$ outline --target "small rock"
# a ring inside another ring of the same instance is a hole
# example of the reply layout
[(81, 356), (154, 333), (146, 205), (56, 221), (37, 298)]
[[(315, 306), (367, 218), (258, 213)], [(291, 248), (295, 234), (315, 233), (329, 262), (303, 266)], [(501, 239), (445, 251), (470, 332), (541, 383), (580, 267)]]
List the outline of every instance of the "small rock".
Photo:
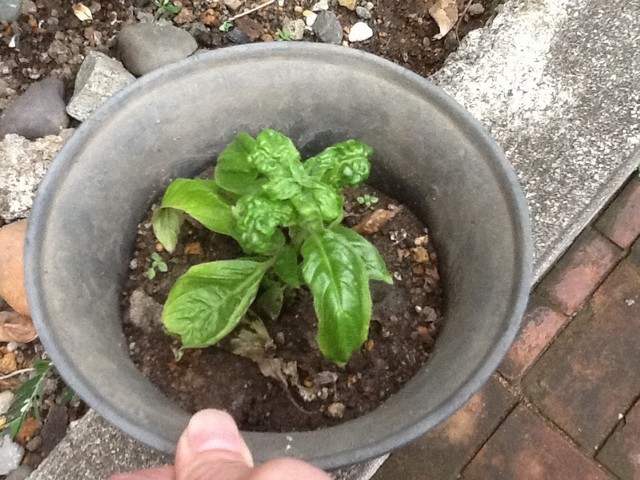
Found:
[(24, 449), (18, 444), (13, 442), (10, 436), (8, 434), (3, 436), (0, 445), (0, 475), (7, 475), (18, 468), (24, 455)]
[(20, 428), (16, 436), (16, 440), (21, 443), (25, 443), (31, 439), (35, 437), (40, 430), (40, 423), (33, 417), (28, 417), (25, 421)]
[(64, 86), (61, 80), (54, 78), (47, 78), (33, 84), (5, 110), (0, 118), (0, 139), (11, 132), (30, 139), (40, 138), (47, 135), (58, 134), (64, 128), (68, 127), (69, 119), (65, 111), (65, 105), (63, 96)]
[(142, 329), (155, 329), (161, 326), (161, 319), (163, 306), (150, 297), (142, 289), (138, 289), (131, 293), (129, 315), (129, 321), (135, 326)]
[(67, 113), (78, 120), (84, 121), (105, 101), (125, 86), (134, 81), (135, 77), (125, 69), (122, 63), (102, 53), (92, 50), (86, 57), (81, 66), (75, 81), (74, 93), (66, 109)]
[(240, 0), (223, 0), (224, 5), (233, 11), (235, 11), (242, 7), (243, 2)]
[(349, 10), (354, 11), (358, 2), (355, 0), (338, 0), (339, 5), (349, 9)]
[(238, 44), (243, 44), (250, 43), (251, 41), (247, 34), (239, 29), (235, 28), (228, 32), (226, 37), (232, 42)]
[(365, 8), (370, 11), (373, 10), (374, 6), (375, 5), (371, 2), (367, 2), (365, 5)]
[(17, 350), (17, 344), (14, 342), (27, 343), (33, 341), (37, 336), (36, 330), (30, 317), (18, 313), (13, 311), (0, 312), (0, 342), (11, 342), (7, 344), (7, 351), (14, 352)]
[(476, 4), (472, 4), (468, 7), (467, 12), (469, 15), (474, 16), (480, 15), (484, 13), (485, 9), (483, 5), (479, 3), (474, 3)]
[(338, 403), (333, 403), (327, 407), (327, 413), (334, 418), (339, 418), (337, 419), (343, 418), (344, 414), (346, 410), (346, 406), (342, 403), (336, 402)]
[(192, 54), (198, 48), (195, 39), (184, 30), (171, 25), (142, 24), (126, 25), (119, 33), (117, 37), (118, 52), (123, 63), (128, 70), (135, 75), (142, 75), (168, 64), (181, 60)]
[(21, 0), (0, 0), (0, 21), (11, 22), (17, 19), (21, 12)]
[(373, 36), (373, 30), (366, 23), (362, 22), (358, 22), (352, 26), (348, 36), (349, 42), (358, 42), (367, 40)]
[(246, 16), (242, 17), (235, 22), (235, 28), (240, 30), (247, 35), (247, 36), (252, 42), (258, 40), (261, 36), (264, 30), (262, 25), (254, 20), (249, 18), (250, 17)]
[(283, 25), (282, 29), (284, 33), (289, 33), (291, 40), (302, 40), (304, 35), (305, 25), (305, 21), (301, 19), (292, 20), (287, 17), (285, 17), (283, 21)]
[(4, 354), (0, 360), (0, 374), (7, 374), (15, 372), (17, 369), (17, 362), (15, 354), (13, 352), (9, 352)]
[(0, 392), (0, 416), (4, 415), (7, 413), (15, 398), (14, 393), (9, 390), (4, 390), (6, 391)]
[(305, 15), (305, 20), (306, 24), (308, 27), (312, 27), (316, 20), (318, 16), (319, 15), (315, 13), (310, 11), (304, 11), (309, 13), (307, 14), (309, 15)]
[(172, 19), (178, 25), (182, 25), (186, 23), (190, 23), (194, 22), (196, 18), (193, 12), (189, 9), (185, 7), (182, 7), (177, 15)]
[[(9, 222), (26, 217), (32, 205), (36, 190), (53, 159), (67, 139), (72, 135), (73, 129), (62, 130), (59, 136), (48, 136), (34, 141), (30, 141), (20, 136), (13, 134), (6, 135), (0, 142), (0, 192), (0, 219), (5, 222)], [(2, 258), (2, 252), (0, 246), (0, 258)], [(0, 269), (0, 279), (3, 273)]]
[(201, 14), (200, 19), (201, 23), (206, 26), (219, 26), (220, 22), (218, 15), (214, 9), (208, 9)]
[(314, 32), (322, 42), (331, 44), (340, 45), (342, 41), (343, 33), (342, 27), (335, 14), (330, 11), (321, 11), (313, 24), (313, 30)]
[[(37, 6), (35, 2), (31, 0), (24, 0), (22, 1), (21, 10), (21, 14), (24, 15), (28, 16), (28, 15), (37, 13)], [(0, 3), (2, 3), (1, 0)]]
[(325, 11), (329, 9), (329, 5), (327, 0), (320, 0), (312, 6), (311, 10), (314, 12), (318, 12)]
[(26, 465), (22, 465), (8, 475), (5, 480), (26, 480), (33, 471), (32, 467)]
[(365, 7), (359, 6), (357, 6), (355, 10), (358, 17), (364, 20), (369, 20), (373, 17), (372, 16), (369, 10), (368, 11)]
[(25, 446), (26, 450), (30, 452), (33, 452), (37, 450), (41, 447), (43, 442), (42, 437), (39, 435), (33, 438), (27, 442)]
[(263, 42), (270, 42), (274, 41), (274, 40), (273, 36), (267, 33), (265, 33), (260, 37)]
[(66, 408), (62, 405), (54, 404), (50, 409), (43, 426), (41, 435), (43, 440), (42, 447), (42, 454), (47, 455), (53, 450), (66, 434), (68, 422), (68, 417)]
[[(30, 313), (26, 298), (26, 294), (24, 286), (24, 244), (27, 224), (26, 220), (13, 223), (0, 228), (0, 296), (16, 311), (24, 315), (29, 315)], [(4, 371), (1, 373), (10, 373)], [(13, 359), (15, 363), (15, 355)]]
[(297, 5), (294, 7), (294, 11), (297, 13), (302, 13), (304, 10), (302, 6)]

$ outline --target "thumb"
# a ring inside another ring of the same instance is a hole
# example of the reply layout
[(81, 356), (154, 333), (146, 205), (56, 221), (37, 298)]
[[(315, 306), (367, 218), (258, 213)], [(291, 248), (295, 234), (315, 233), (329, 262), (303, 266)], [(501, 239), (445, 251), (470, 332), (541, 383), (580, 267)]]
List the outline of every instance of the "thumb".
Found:
[(237, 427), (231, 416), (224, 412), (210, 409), (198, 412), (191, 419), (187, 428), (178, 442), (175, 464), (175, 470), (176, 480), (208, 480), (212, 478), (223, 478), (227, 480), (245, 480), (249, 477), (253, 463), (252, 456)]

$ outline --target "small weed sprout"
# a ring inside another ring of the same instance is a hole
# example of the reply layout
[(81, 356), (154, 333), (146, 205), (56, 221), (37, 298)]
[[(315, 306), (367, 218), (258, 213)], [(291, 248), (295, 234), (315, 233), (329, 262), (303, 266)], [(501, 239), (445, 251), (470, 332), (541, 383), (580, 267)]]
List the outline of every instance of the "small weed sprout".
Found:
[(155, 17), (156, 21), (159, 18), (168, 14), (176, 14), (180, 12), (180, 7), (173, 4), (173, 0), (153, 0), (153, 6), (156, 10)]
[(364, 195), (357, 197), (357, 201), (360, 205), (364, 205), (368, 208), (370, 208), (379, 202), (379, 198), (373, 195), (368, 194), (364, 194)]
[(220, 25), (219, 30), (223, 32), (227, 32), (231, 30), (233, 28), (233, 24), (231, 21), (227, 21)]
[(153, 280), (156, 276), (158, 271), (165, 273), (168, 271), (168, 267), (159, 254), (155, 252), (151, 254), (151, 265), (147, 272), (148, 279)]
[(286, 31), (281, 30), (277, 30), (276, 35), (276, 41), (291, 41), (291, 33)]

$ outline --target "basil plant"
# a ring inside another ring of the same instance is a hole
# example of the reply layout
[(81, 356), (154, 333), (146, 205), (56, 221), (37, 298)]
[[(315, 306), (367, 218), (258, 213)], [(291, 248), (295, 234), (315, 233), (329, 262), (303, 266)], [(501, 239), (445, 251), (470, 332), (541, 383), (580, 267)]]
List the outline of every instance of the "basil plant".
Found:
[(199, 348), (216, 344), (238, 325), (254, 301), (279, 298), (281, 308), (284, 289), (308, 286), (313, 296), (318, 322), (317, 342), (322, 355), (339, 365), (344, 365), (350, 357), (367, 339), (372, 308), (369, 280), (393, 282), (376, 247), (354, 231), (341, 225), (343, 214), (343, 187), (362, 183), (369, 175), (372, 149), (362, 142), (351, 140), (336, 144), (304, 162), (290, 139), (277, 131), (265, 129), (255, 139), (245, 133), (240, 133), (219, 156), (213, 179), (178, 179), (171, 183), (153, 217), (153, 227), (156, 237), (169, 252), (174, 251), (185, 213), (212, 231), (233, 237), (240, 245), (247, 257), (200, 264), (192, 267), (175, 283), (164, 306), (162, 320), (169, 334), (180, 336), (183, 348)]

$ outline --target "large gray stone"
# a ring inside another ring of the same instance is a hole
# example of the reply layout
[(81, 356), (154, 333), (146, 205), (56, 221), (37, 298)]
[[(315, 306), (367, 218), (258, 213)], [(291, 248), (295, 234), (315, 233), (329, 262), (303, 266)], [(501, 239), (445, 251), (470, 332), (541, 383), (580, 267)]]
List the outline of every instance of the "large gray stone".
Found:
[(105, 101), (125, 86), (134, 81), (135, 77), (118, 61), (102, 53), (95, 51), (91, 51), (84, 60), (76, 77), (74, 93), (66, 109), (69, 115), (81, 121), (85, 120)]
[(17, 19), (20, 14), (21, 8), (21, 0), (0, 0), (0, 21), (11, 22)]
[(449, 57), (444, 67), (431, 78), (458, 100), (477, 118), (484, 123), (501, 146), (514, 166), (525, 191), (532, 219), (535, 247), (535, 278), (540, 278), (611, 197), (640, 162), (640, 157), (634, 155), (640, 144), (640, 38), (637, 34), (640, 0), (540, 0), (533, 2), (512, 1), (505, 4), (503, 12), (489, 28), (472, 32), (463, 41), (460, 49)]
[[(81, 479), (106, 480), (109, 475), (145, 468), (169, 465), (173, 462), (171, 457), (161, 454), (137, 442), (114, 428), (91, 410), (87, 415), (76, 423), (65, 438), (29, 478), (29, 480), (74, 480)], [(333, 477), (337, 480), (369, 480), (385, 459), (381, 458), (345, 469), (339, 472), (334, 472)]]
[(312, 27), (314, 33), (322, 42), (339, 45), (342, 43), (343, 35), (343, 30), (341, 25), (334, 12), (326, 10), (319, 13)]
[(7, 107), (0, 118), (0, 140), (5, 134), (14, 133), (32, 139), (58, 134), (62, 129), (68, 127), (69, 119), (65, 111), (65, 105), (63, 96), (64, 86), (61, 80), (54, 78), (47, 78), (33, 84), (19, 97), (13, 103)]
[(61, 135), (53, 135), (32, 141), (15, 134), (6, 135), (0, 144), (0, 218), (7, 223), (27, 216), (31, 207), (37, 189), (52, 160), (73, 131), (73, 129), (62, 130)]
[(183, 59), (192, 54), (198, 48), (195, 39), (184, 30), (171, 25), (161, 25), (149, 23), (140, 23), (126, 26), (119, 32), (117, 39), (118, 49), (122, 62), (129, 71), (135, 75), (139, 76), (163, 66)]

